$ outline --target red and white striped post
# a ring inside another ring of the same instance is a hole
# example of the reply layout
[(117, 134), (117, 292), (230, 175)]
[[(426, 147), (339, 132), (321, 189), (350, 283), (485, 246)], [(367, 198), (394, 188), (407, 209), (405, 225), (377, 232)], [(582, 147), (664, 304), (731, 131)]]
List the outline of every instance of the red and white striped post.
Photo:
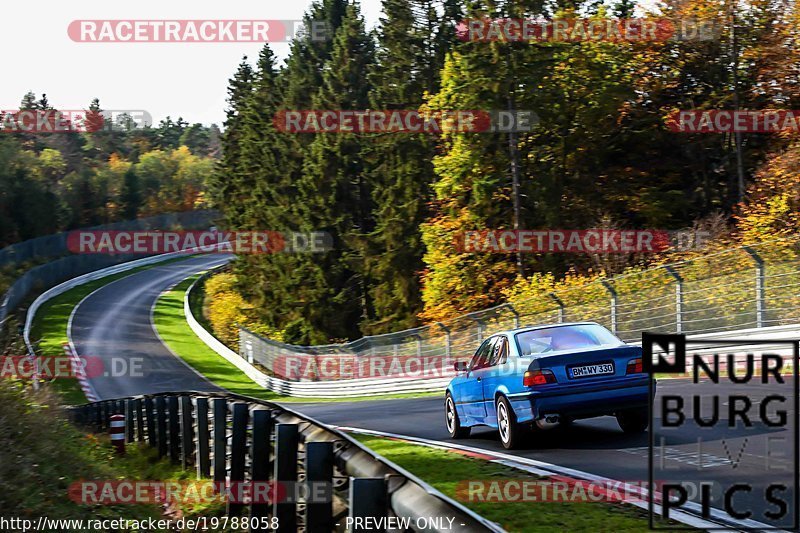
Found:
[(121, 414), (115, 414), (110, 417), (110, 423), (109, 432), (112, 445), (118, 455), (125, 455), (125, 416)]

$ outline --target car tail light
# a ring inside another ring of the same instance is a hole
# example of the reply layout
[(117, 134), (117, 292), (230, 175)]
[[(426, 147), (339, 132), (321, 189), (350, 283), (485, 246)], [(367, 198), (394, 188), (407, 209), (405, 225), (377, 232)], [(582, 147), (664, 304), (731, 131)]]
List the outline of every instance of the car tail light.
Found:
[(523, 378), (523, 386), (529, 387), (543, 385), (552, 383), (556, 383), (556, 379), (552, 371), (544, 369), (546, 370), (526, 371)]
[(627, 367), (626, 374), (634, 374), (643, 373), (643, 367), (641, 358), (637, 358), (629, 361)]

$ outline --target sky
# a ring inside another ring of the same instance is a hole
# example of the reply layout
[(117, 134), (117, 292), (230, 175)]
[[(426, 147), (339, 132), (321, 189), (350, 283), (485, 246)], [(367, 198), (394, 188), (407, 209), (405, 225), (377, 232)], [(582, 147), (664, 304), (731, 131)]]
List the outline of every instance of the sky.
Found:
[[(27, 91), (34, 91), (39, 99), (44, 92), (53, 107), (63, 110), (85, 110), (93, 98), (99, 98), (102, 108), (108, 110), (145, 110), (157, 122), (169, 115), (174, 119), (180, 116), (190, 123), (221, 124), (224, 119), (227, 84), (244, 54), (253, 64), (263, 43), (126, 43), (73, 42), (68, 35), (68, 27), (73, 20), (172, 20), (181, 19), (204, 20), (300, 20), (312, 0), (143, 0), (112, 1), (104, 0), (38, 0), (34, 2), (18, 0), (3, 0), (4, 21), (24, 21), (18, 24), (4, 24), (0, 37), (0, 49), (4, 50), (2, 65), (4, 74), (0, 87), (0, 110), (17, 109), (23, 96)], [(361, 0), (362, 12), (370, 29), (378, 24), (381, 0)], [(273, 49), (282, 59), (288, 54), (288, 43), (276, 43)]]

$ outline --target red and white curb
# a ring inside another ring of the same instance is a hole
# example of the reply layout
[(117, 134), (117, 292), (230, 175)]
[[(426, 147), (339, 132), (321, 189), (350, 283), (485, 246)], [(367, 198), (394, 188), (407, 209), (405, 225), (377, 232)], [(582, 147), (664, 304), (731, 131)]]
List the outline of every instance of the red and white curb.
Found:
[[(382, 437), (448, 451), (513, 468), (532, 474), (553, 479), (562, 482), (574, 484), (579, 481), (588, 481), (607, 486), (617, 485), (624, 488), (626, 494), (637, 494), (641, 499), (625, 500), (630, 504), (645, 510), (649, 510), (648, 491), (644, 487), (636, 486), (601, 476), (545, 462), (495, 451), (441, 441), (345, 426), (336, 428), (342, 431)], [(692, 512), (675, 509), (670, 509), (670, 519), (685, 525), (700, 529), (720, 531), (735, 531), (761, 529), (772, 529), (769, 525), (750, 519), (736, 521), (717, 509), (711, 509), (711, 519), (704, 519), (700, 517), (701, 509), (699, 504), (690, 502), (683, 505)], [(661, 507), (657, 502), (654, 506), (654, 513), (661, 513)], [(657, 500), (661, 497), (659, 493), (655, 493)]]
[(76, 377), (84, 394), (89, 402), (94, 402), (99, 401), (98, 395), (89, 381), (85, 371), (84, 363), (69, 343), (63, 343), (62, 347), (65, 353), (70, 359), (73, 373)]

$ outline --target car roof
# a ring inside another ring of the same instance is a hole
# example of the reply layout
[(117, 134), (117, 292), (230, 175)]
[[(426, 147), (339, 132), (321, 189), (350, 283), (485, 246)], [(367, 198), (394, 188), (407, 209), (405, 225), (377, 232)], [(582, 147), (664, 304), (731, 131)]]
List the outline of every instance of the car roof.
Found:
[(488, 338), (500, 335), (512, 336), (519, 333), (547, 328), (567, 326), (588, 325), (601, 325), (596, 322), (587, 321), (583, 322), (570, 322), (566, 323), (544, 324), (524, 327), (496, 332), (488, 337)]

